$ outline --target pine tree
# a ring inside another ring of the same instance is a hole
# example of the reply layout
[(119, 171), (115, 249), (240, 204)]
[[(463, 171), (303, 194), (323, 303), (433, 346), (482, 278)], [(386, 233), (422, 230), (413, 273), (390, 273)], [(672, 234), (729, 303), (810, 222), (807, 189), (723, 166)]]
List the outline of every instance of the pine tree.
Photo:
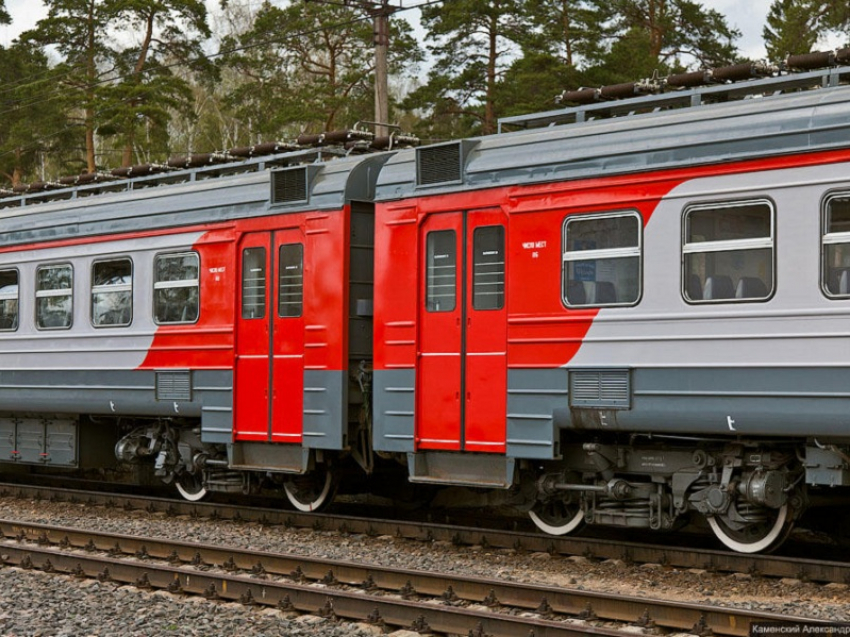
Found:
[(775, 0), (771, 6), (763, 32), (763, 37), (769, 60), (776, 62), (783, 60), (787, 55), (807, 53), (812, 50), (818, 39), (818, 16), (814, 13), (811, 0)]
[(182, 62), (199, 71), (210, 72), (202, 48), (202, 40), (210, 36), (206, 8), (202, 0), (113, 0), (113, 27), (121, 34), (118, 39), (122, 41), (130, 41), (134, 35), (139, 41), (115, 53), (115, 67), (119, 80), (103, 90), (107, 100), (103, 112), (103, 127), (116, 134), (123, 145), (122, 166), (130, 166), (133, 162), (135, 148), (144, 132), (149, 139), (147, 151), (152, 145), (159, 146), (159, 155), (166, 149), (168, 124), (174, 111), (185, 115), (191, 111), (192, 91), (188, 81), (174, 72), (175, 63)]
[[(252, 142), (260, 139), (291, 138), (302, 132), (320, 132), (350, 126), (359, 120), (371, 120), (373, 116), (373, 83), (374, 63), (372, 22), (368, 15), (341, 3), (305, 2), (294, 3), (283, 9), (264, 2), (250, 30), (224, 43), (221, 47), (234, 51), (226, 57), (226, 66), (240, 73), (245, 80), (228, 93), (228, 102), (240, 120), (248, 124)], [(421, 58), (421, 53), (410, 35), (411, 28), (407, 22), (394, 17), (390, 22), (390, 72), (396, 72)]]
[(95, 144), (96, 116), (100, 105), (103, 87), (102, 74), (111, 69), (114, 52), (108, 43), (106, 34), (116, 15), (114, 0), (42, 0), (48, 9), (47, 17), (39, 21), (34, 29), (21, 35), (21, 40), (46, 45), (53, 45), (64, 59), (57, 67), (57, 99), (62, 101), (72, 121), (83, 127), (85, 138), (85, 152), (87, 171), (92, 172), (96, 171)]
[(496, 95), (498, 83), (520, 51), (521, 44), (529, 39), (532, 33), (526, 23), (525, 4), (523, 0), (454, 0), (450, 2), (422, 7), (422, 24), (428, 32), (428, 39), (435, 42), (429, 48), (436, 60), (425, 85), (413, 92), (405, 102), (408, 109), (426, 109), (428, 113), (422, 133), (431, 137), (458, 136), (472, 133), (489, 134), (495, 132), (498, 114)]

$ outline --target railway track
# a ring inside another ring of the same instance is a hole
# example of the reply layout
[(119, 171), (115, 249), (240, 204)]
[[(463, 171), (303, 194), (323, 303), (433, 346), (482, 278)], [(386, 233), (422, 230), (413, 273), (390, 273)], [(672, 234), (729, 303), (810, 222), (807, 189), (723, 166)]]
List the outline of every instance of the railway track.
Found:
[(663, 545), (586, 537), (556, 537), (533, 532), (529, 533), (488, 528), (477, 528), (417, 521), (366, 518), (328, 513), (302, 513), (295, 511), (212, 502), (189, 502), (181, 500), (144, 496), (0, 483), (0, 497), (11, 497), (85, 503), (92, 505), (213, 519), (223, 519), (337, 532), (342, 534), (389, 535), (400, 538), (424, 541), (450, 542), (456, 545), (480, 546), (571, 556), (580, 556), (593, 560), (617, 559), (627, 563), (656, 564), (683, 569), (700, 569), (712, 572), (744, 573), (773, 578), (784, 578), (823, 583), (850, 583), (850, 561), (817, 559), (776, 555), (751, 555), (687, 546)]
[[(66, 574), (230, 601), (276, 607), (283, 610), (443, 634), (510, 636), (622, 635), (623, 626), (708, 635), (747, 636), (751, 622), (776, 621), (775, 614), (697, 604), (628, 597), (586, 591), (383, 567), (210, 545), (189, 543), (0, 519), (2, 559), (6, 565)], [(827, 623), (795, 617), (787, 620)]]

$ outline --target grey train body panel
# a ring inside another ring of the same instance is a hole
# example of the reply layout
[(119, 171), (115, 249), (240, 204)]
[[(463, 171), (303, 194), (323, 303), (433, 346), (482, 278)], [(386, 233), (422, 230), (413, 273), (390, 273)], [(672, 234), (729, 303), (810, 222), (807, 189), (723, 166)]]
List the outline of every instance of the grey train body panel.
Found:
[(297, 202), (273, 204), (270, 198), (272, 172), (265, 168), (285, 170), (287, 160), (297, 164), (304, 153), (297, 152), (277, 157), (267, 165), (264, 161), (244, 162), (243, 172), (212, 178), (219, 169), (212, 168), (181, 172), (181, 177), (169, 175), (168, 180), (183, 179), (178, 183), (158, 184), (166, 177), (157, 175), (129, 183), (120, 191), (101, 192), (103, 185), (56, 191), (48, 195), (34, 195), (0, 201), (0, 246), (184, 227), (292, 212), (340, 209), (347, 200), (367, 198), (375, 186), (363, 181), (375, 179), (380, 168), (391, 154), (363, 157), (344, 158), (312, 167), (306, 198)]
[(558, 424), (563, 422), (566, 417), (567, 390), (567, 372), (563, 369), (508, 369), (507, 405), (507, 456), (518, 458), (551, 459), (558, 455)]
[(692, 108), (589, 121), (567, 125), (464, 140), (460, 181), (417, 186), (416, 150), (402, 150), (388, 161), (381, 173), (376, 192), (378, 202), (498, 187), (567, 181), (764, 158), (775, 156), (846, 148), (850, 124), (847, 118), (847, 87), (837, 87), (799, 93), (704, 105)]
[(415, 369), (374, 370), (374, 378), (373, 411), (374, 415), (373, 436), (373, 445), (376, 451), (403, 453), (414, 451), (415, 417), (416, 400), (415, 391), (416, 384)]
[(342, 449), (346, 444), (345, 435), (347, 431), (348, 371), (304, 370), (303, 438), (303, 446), (315, 449)]

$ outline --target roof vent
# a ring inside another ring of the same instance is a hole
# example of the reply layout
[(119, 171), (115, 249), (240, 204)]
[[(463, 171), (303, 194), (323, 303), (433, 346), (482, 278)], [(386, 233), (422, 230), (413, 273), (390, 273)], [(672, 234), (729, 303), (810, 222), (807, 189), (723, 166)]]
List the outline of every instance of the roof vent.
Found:
[(308, 172), (308, 166), (298, 166), (300, 167), (289, 168), (272, 172), (272, 183), (271, 204), (279, 204), (306, 203), (309, 199), (310, 176)]
[(476, 142), (461, 141), (419, 148), (417, 150), (417, 185), (424, 186), (463, 183), (463, 169), (467, 154)]

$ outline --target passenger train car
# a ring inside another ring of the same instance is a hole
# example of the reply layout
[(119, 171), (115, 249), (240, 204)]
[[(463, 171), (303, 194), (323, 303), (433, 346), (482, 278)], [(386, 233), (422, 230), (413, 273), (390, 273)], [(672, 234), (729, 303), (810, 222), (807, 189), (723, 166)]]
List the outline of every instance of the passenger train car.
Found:
[(777, 548), (814, 498), (842, 494), (850, 479), (850, 70), (842, 66), (738, 82), (679, 88), (618, 101), (601, 101), (502, 122), (521, 129), (485, 137), (370, 153), (296, 147), (212, 165), (16, 194), (0, 202), (0, 462), (70, 468), (143, 463), (191, 500), (213, 491), (249, 492), (272, 484), (304, 511), (328, 504), (344, 465), (371, 474), (381, 462), (404, 468), (410, 482), (468, 487), (487, 494), (489, 503), (515, 506), (546, 533), (569, 534), (588, 524), (666, 531), (702, 517), (726, 547), (747, 553)]

